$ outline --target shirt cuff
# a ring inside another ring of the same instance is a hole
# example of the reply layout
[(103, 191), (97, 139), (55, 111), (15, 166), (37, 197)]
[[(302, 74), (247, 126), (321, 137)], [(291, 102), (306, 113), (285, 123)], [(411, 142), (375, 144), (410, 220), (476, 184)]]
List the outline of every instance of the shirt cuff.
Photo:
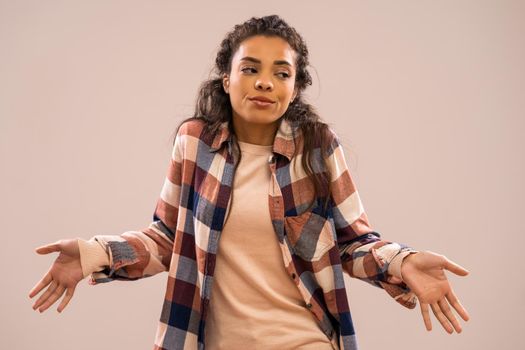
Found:
[(109, 256), (104, 246), (94, 237), (86, 241), (77, 237), (79, 247), (81, 264), (83, 275), (84, 278), (91, 274), (95, 272), (101, 271), (108, 267), (110, 263)]
[(410, 248), (404, 248), (400, 250), (400, 251), (390, 262), (389, 266), (388, 267), (388, 273), (398, 278), (403, 281), (401, 273), (401, 266), (404, 258), (413, 253), (419, 252), (415, 250)]

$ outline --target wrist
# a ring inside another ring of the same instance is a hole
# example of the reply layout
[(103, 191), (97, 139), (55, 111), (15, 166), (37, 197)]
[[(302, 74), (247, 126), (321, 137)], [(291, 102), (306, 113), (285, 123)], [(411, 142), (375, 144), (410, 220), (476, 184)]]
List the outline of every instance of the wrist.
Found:
[(390, 274), (398, 278), (404, 282), (402, 271), (403, 269), (403, 265), (407, 266), (406, 265), (406, 263), (411, 259), (414, 254), (418, 253), (418, 251), (412, 249), (408, 249), (406, 250), (401, 252), (394, 257), (391, 262), (388, 270)]
[(89, 240), (78, 239), (79, 250), (80, 254), (80, 259), (83, 275), (84, 278), (93, 273), (99, 271), (103, 270), (107, 266), (109, 266), (109, 258), (108, 254), (102, 245), (94, 237)]

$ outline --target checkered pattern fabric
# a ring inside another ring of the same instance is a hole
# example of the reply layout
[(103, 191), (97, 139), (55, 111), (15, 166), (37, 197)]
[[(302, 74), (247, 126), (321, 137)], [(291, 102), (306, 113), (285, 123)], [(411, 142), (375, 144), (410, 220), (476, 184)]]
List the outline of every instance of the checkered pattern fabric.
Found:
[[(152, 224), (140, 231), (129, 231), (117, 236), (98, 235), (93, 238), (107, 250), (110, 265), (91, 274), (89, 283), (94, 285), (115, 280), (134, 280), (154, 275), (164, 271), (168, 272), (167, 288), (155, 339), (154, 350), (204, 349), (204, 332), (219, 241), (229, 207), (234, 171), (233, 141), (226, 121), (222, 124), (218, 134), (212, 135), (204, 132), (204, 121), (191, 119), (183, 124), (177, 134), (164, 183), (155, 209)], [(301, 166), (303, 137), (300, 131), (282, 118), (273, 142), (273, 154), (267, 162), (272, 174), (268, 197), (271, 220), (281, 248), (284, 266), (304, 299), (304, 306), (310, 310), (320, 327), (336, 348), (351, 350), (358, 348), (343, 278), (343, 272), (383, 289), (396, 301), (410, 309), (416, 307), (416, 296), (400, 279), (401, 262), (405, 256), (416, 251), (407, 245), (383, 240), (371, 227), (345, 160), (340, 140), (330, 127), (331, 143), (327, 161), (331, 176), (330, 204), (327, 211), (322, 210), (320, 197), (313, 208), (307, 209), (313, 195), (313, 186)], [(318, 147), (312, 169), (318, 174), (326, 169)]]

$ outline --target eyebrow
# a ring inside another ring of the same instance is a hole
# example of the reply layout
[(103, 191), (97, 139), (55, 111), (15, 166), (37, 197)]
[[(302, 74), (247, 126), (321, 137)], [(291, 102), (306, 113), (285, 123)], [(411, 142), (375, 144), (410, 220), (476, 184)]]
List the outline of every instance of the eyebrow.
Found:
[[(242, 58), (241, 57), (240, 61), (249, 61), (260, 64), (261, 62), (260, 60), (253, 57), (247, 56)], [(286, 65), (292, 67), (292, 64), (285, 60), (275, 60), (274, 63), (274, 65)]]

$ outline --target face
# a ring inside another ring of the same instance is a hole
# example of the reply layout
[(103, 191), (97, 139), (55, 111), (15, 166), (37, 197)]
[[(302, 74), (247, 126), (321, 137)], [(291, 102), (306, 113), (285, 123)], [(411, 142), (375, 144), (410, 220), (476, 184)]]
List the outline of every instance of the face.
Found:
[[(229, 94), (233, 112), (233, 122), (261, 126), (275, 125), (276, 121), (284, 114), (288, 107), (290, 102), (297, 95), (294, 89), (295, 73), (295, 52), (284, 39), (277, 37), (269, 37), (258, 35), (244, 40), (232, 57), (231, 72), (223, 76), (223, 84), (225, 91)], [(256, 99), (270, 101), (265, 103)]]

